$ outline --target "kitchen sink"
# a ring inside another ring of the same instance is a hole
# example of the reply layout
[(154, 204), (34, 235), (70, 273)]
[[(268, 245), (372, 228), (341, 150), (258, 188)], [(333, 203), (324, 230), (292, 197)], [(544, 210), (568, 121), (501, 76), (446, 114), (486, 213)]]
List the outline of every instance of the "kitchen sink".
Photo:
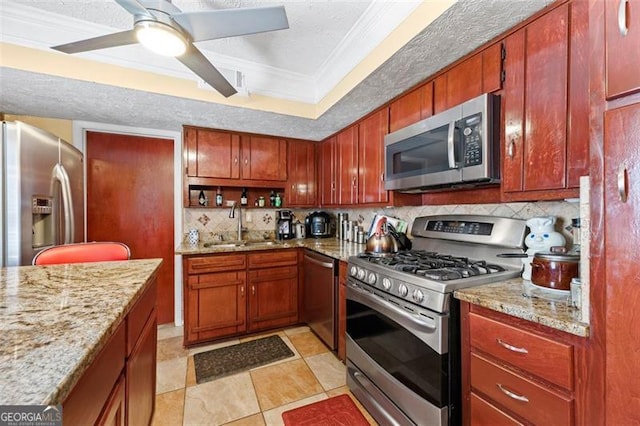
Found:
[(243, 241), (217, 241), (213, 242), (210, 242), (204, 243), (204, 247), (225, 248), (231, 248), (238, 247), (242, 245), (243, 245)]
[(283, 243), (279, 241), (267, 240), (248, 240), (244, 242), (240, 245), (247, 246), (268, 246), (279, 245), (283, 245)]
[(283, 245), (283, 242), (279, 241), (269, 240), (232, 240), (230, 241), (217, 241), (204, 243), (204, 247), (213, 248), (229, 248), (242, 247), (265, 246), (276, 246)]

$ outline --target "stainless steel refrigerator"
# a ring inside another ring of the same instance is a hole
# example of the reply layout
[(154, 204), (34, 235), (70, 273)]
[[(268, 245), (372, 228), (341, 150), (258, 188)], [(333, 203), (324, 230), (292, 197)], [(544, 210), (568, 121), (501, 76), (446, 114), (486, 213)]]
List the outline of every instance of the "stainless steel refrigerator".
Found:
[(70, 144), (48, 132), (21, 122), (2, 122), (2, 145), (0, 153), (0, 174), (2, 178), (0, 205), (0, 235), (2, 243), (0, 250), (1, 266), (30, 265), (36, 252), (53, 245), (84, 241), (84, 203), (83, 154)]

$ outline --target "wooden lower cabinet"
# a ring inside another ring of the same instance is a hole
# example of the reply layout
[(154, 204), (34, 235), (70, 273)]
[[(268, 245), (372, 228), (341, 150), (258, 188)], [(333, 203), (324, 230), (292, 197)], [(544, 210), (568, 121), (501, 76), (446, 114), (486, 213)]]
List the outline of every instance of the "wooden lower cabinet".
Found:
[[(122, 425), (139, 426), (150, 425), (155, 407), (157, 334), (157, 284), (155, 280), (146, 288), (109, 340), (77, 382), (63, 403), (63, 421), (65, 425)], [(141, 321), (143, 326), (137, 326)]]
[(269, 250), (250, 252), (246, 254), (214, 254), (183, 257), (184, 277), (184, 305), (185, 325), (184, 344), (187, 346), (212, 340), (267, 329), (287, 326), (298, 322), (298, 297), (299, 279), (297, 258), (298, 254), (297, 248), (287, 250)]
[(462, 315), (463, 403), (463, 425), (512, 425), (523, 424), (546, 425), (565, 425), (584, 424), (585, 418), (578, 403), (587, 390), (576, 377), (586, 356), (583, 350), (583, 338), (463, 302), (461, 306)]

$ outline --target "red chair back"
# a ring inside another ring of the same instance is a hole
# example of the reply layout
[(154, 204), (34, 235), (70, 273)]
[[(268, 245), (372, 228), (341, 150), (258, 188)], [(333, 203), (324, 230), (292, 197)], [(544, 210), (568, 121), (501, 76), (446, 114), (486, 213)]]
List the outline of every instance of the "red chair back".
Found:
[(46, 265), (72, 263), (80, 263), (109, 261), (128, 260), (130, 257), (130, 250), (128, 246), (122, 243), (116, 242), (89, 242), (87, 243), (79, 243), (60, 245), (47, 248), (37, 253), (32, 262), (33, 265)]

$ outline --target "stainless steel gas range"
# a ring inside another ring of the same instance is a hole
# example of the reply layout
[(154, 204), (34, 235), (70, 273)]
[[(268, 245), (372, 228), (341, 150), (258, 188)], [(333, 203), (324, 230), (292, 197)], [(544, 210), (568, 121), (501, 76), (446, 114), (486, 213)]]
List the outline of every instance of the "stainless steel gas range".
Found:
[(525, 221), (498, 217), (470, 215), (421, 216), (415, 219), (411, 230), (413, 249), (386, 256), (363, 254), (349, 258), (347, 288), (347, 383), (352, 392), (381, 424), (456, 425), (461, 423), (460, 347), (459, 304), (452, 296), (453, 290), (514, 278), (522, 272), (521, 258), (511, 256), (524, 253)]

